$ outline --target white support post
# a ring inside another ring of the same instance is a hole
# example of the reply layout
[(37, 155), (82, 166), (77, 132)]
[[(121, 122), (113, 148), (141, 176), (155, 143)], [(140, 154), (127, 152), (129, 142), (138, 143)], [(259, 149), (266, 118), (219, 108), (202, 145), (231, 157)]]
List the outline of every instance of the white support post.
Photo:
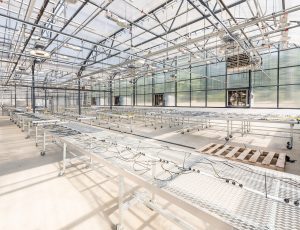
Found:
[(91, 137), (90, 142), (90, 163), (89, 164), (90, 168), (93, 168), (93, 164), (92, 153), (91, 155), (92, 151), (93, 137)]
[(122, 230), (124, 228), (123, 225), (123, 214), (124, 208), (123, 210), (124, 194), (124, 177), (123, 175), (119, 175), (119, 225), (118, 223), (117, 228), (118, 230)]
[(43, 135), (43, 152), (45, 155), (46, 147), (46, 133), (44, 130)]
[[(155, 161), (152, 165), (152, 184), (155, 184), (155, 180), (156, 168), (156, 164)], [(155, 194), (153, 191), (152, 194), (151, 200), (154, 201), (155, 199)]]
[(25, 119), (23, 117), (22, 126), (22, 132), (24, 132), (25, 128)]
[(230, 128), (229, 125), (229, 120), (226, 121), (227, 125), (227, 135), (226, 139), (228, 142), (229, 138), (229, 131), (230, 133), (229, 128)]
[(290, 140), (287, 144), (287, 148), (290, 149), (294, 148), (293, 147), (293, 136), (294, 128), (294, 124), (290, 124)]
[(241, 121), (241, 135), (244, 136), (244, 121)]
[(66, 165), (66, 159), (67, 145), (66, 143), (63, 143), (63, 165), (59, 174), (59, 176), (61, 176), (65, 173)]
[(30, 138), (30, 127), (31, 129), (30, 125), (30, 121), (28, 121), (28, 125), (27, 136), (26, 138)]
[(38, 145), (38, 127), (36, 124), (35, 131), (35, 141), (37, 147)]

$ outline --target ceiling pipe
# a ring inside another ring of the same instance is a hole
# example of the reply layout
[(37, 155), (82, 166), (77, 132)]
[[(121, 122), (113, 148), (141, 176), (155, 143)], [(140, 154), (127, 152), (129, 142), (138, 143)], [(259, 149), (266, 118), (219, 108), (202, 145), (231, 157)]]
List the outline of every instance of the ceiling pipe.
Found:
[(146, 59), (144, 60), (150, 61), (157, 64), (164, 64), (164, 63), (159, 61), (147, 59), (145, 56), (138, 56), (140, 55), (130, 53), (125, 51), (121, 51), (113, 47), (111, 47), (101, 44), (98, 43), (85, 38), (81, 38), (73, 35), (71, 35), (65, 32), (61, 32), (50, 28), (46, 28), (38, 24), (33, 23), (24, 21), (24, 20), (14, 17), (6, 15), (0, 12), (0, 16), (24, 23), (32, 26), (35, 28), (40, 28), (46, 30), (66, 36), (71, 37), (75, 39), (77, 39), (83, 42), (85, 42), (96, 45), (101, 46), (110, 50), (113, 50), (121, 52), (128, 54), (137, 58), (136, 60), (132, 60), (135, 61), (138, 59)]
[[(49, 0), (45, 0), (41, 9), (34, 23), (34, 24), (38, 24), (43, 14), (43, 13), (49, 2)], [(24, 52), (34, 32), (36, 28), (37, 27), (33, 27), (31, 31), (30, 35), (26, 40), (23, 48), (21, 52), (22, 53)], [(15, 71), (18, 64), (20, 60), (21, 56), (19, 56), (13, 68), (11, 73), (6, 82), (5, 85), (7, 85), (12, 76)]]
[[(150, 42), (156, 39), (166, 35), (168, 33), (176, 32), (178, 30), (190, 25), (207, 18), (211, 16), (212, 15), (208, 14), (204, 16), (191, 21), (183, 25), (181, 25), (166, 32), (156, 37), (151, 38), (147, 40), (135, 45), (135, 47), (138, 47), (145, 44)], [(114, 54), (109, 57), (104, 58), (99, 60), (98, 61), (88, 65), (92, 65), (115, 56), (119, 55), (122, 52), (117, 52), (119, 53)], [(228, 8), (230, 8), (240, 4), (246, 1), (247, 0), (243, 0), (236, 2), (228, 6)], [(221, 9), (217, 10), (216, 9), (215, 13), (220, 13), (221, 11)], [(140, 34), (133, 37), (133, 39), (143, 34), (144, 33), (140, 33)], [(150, 50), (156, 47), (157, 46), (154, 46), (149, 48), (146, 50)], [(159, 26), (155, 26), (150, 29), (154, 29)], [(130, 50), (129, 48), (124, 51), (128, 51)], [(174, 17), (170, 19), (176, 19), (176, 17)], [(125, 43), (129, 41), (130, 40), (126, 40)], [(184, 43), (186, 43), (185, 41)], [(117, 47), (116, 45), (115, 47)]]
[[(30, 17), (31, 17), (32, 13), (36, 0), (30, 0), (29, 6), (28, 6), (25, 17), (25, 21), (29, 21)], [(27, 25), (23, 24), (21, 29), (21, 33), (20, 31), (19, 36), (21, 35), (21, 37), (18, 37), (18, 41), (23, 41), (23, 40), (25, 33), (26, 26)], [(17, 42), (17, 45), (15, 49), (16, 51), (20, 49), (21, 42)], [(11, 59), (12, 59), (15, 57), (13, 56)], [(10, 66), (11, 65), (9, 65), (8, 70)], [(16, 63), (19, 61), (15, 62)], [(23, 5), (23, 2), (22, 3)]]
[[(247, 21), (238, 25), (228, 28), (228, 30), (233, 32), (234, 31), (242, 29), (240, 28), (245, 28), (250, 26), (255, 25), (259, 22), (271, 19), (274, 17), (278, 17), (286, 13), (290, 13), (295, 12), (300, 10), (300, 6), (296, 6), (285, 10), (284, 12), (282, 11), (266, 16), (262, 18), (254, 19), (250, 21)], [(204, 40), (210, 38), (217, 36), (221, 33), (219, 32), (214, 32), (204, 36), (200, 36), (196, 38), (191, 39), (187, 42), (178, 43), (178, 44), (151, 53), (144, 55), (144, 58), (148, 59), (149, 58), (158, 55), (162, 53), (165, 53), (171, 50), (177, 49), (186, 44), (191, 44), (199, 42)], [(126, 61), (128, 62), (124, 62), (121, 64), (115, 65), (114, 68), (117, 67), (124, 65), (127, 65), (132, 63), (132, 61)], [(100, 73), (103, 71), (101, 69), (100, 71), (96, 71), (87, 75), (82, 75), (82, 77), (85, 77)]]

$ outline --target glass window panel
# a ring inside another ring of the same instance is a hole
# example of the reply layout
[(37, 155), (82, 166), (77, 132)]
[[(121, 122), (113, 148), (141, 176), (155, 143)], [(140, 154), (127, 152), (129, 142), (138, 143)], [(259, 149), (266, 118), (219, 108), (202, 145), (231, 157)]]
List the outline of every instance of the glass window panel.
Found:
[(132, 96), (126, 96), (126, 105), (132, 105)]
[(280, 68), (279, 73), (279, 84), (299, 84), (300, 82), (300, 66), (298, 66), (296, 67)]
[(177, 91), (190, 91), (190, 80), (185, 80), (187, 81), (178, 81), (177, 84)]
[(152, 85), (145, 85), (145, 94), (153, 93), (152, 92)]
[(165, 79), (164, 81), (165, 77), (164, 74), (158, 74), (154, 76), (154, 82), (155, 84), (160, 83), (164, 83)]
[(133, 85), (132, 84), (128, 84), (126, 88), (127, 95), (131, 95), (133, 91)]
[(164, 94), (165, 106), (175, 106), (175, 94), (173, 93), (166, 93)]
[(118, 93), (121, 95), (126, 95), (126, 88), (124, 89)]
[(188, 68), (186, 69), (178, 69), (177, 72), (177, 79), (180, 80), (190, 79), (190, 69)]
[(143, 106), (144, 106), (144, 95), (136, 95), (136, 105)]
[(189, 61), (190, 59), (189, 55), (185, 56), (181, 56), (177, 58), (177, 66), (182, 66), (189, 65)]
[(126, 96), (120, 96), (120, 104), (121, 106), (126, 105)]
[(145, 106), (152, 106), (152, 94), (146, 94), (145, 97)]
[(145, 78), (145, 84), (148, 84), (146, 85), (151, 84), (152, 84), (152, 76), (149, 76)]
[(274, 70), (263, 70), (266, 72), (264, 73), (261, 71), (254, 71), (252, 74), (252, 84), (254, 87), (257, 86), (277, 85), (277, 69), (272, 69)]
[(165, 76), (165, 82), (175, 81), (174, 80), (174, 78), (176, 75), (175, 71), (171, 71), (169, 72), (164, 74)]
[(164, 84), (156, 84), (154, 85), (155, 93), (163, 93), (164, 91)]
[(191, 80), (191, 89), (192, 91), (197, 90), (205, 90), (206, 84), (205, 86), (206, 82), (206, 78), (201, 78), (203, 79), (195, 79)]
[(300, 95), (300, 85), (291, 85), (287, 86), (280, 86), (279, 89), (279, 107), (284, 108), (300, 108), (300, 99), (299, 101)]
[(216, 63), (210, 64), (207, 66), (208, 74), (206, 75), (211, 76), (225, 75), (226, 73), (226, 69), (225, 69), (226, 67), (225, 62), (218, 62), (220, 63)]
[(191, 70), (191, 76), (192, 80), (194, 78), (199, 78), (205, 76), (206, 76), (206, 65), (201, 66), (193, 67)]
[(210, 89), (224, 89), (225, 87), (225, 76), (221, 76), (217, 77), (208, 77), (207, 80), (207, 88)]
[(299, 65), (300, 65), (300, 50), (299, 48), (295, 48), (295, 49), (284, 50), (280, 51), (280, 67), (288, 66)]
[(225, 90), (212, 90), (207, 92), (207, 106), (210, 107), (224, 107), (225, 105)]
[(205, 91), (193, 91), (191, 95), (191, 106), (205, 106)]
[(137, 78), (136, 85), (144, 85), (144, 78), (142, 77), (138, 79)]
[(273, 86), (269, 87), (259, 87), (253, 88), (253, 95), (254, 97), (252, 101), (251, 102), (251, 106), (254, 107), (270, 107), (272, 108), (277, 106), (277, 88), (276, 86)]
[(104, 105), (109, 105), (109, 93), (106, 93), (105, 91), (104, 96)]
[(166, 82), (165, 85), (165, 92), (175, 92), (175, 81), (171, 81), (173, 82)]
[(144, 85), (138, 85), (137, 84), (136, 89), (137, 94), (144, 94)]
[(178, 92), (177, 95), (177, 106), (190, 106), (190, 93), (188, 92)]
[(249, 74), (250, 73), (247, 72), (243, 73), (231, 74), (227, 76), (227, 87), (230, 88), (236, 88), (249, 87)]
[(273, 52), (269, 53), (262, 55), (262, 68), (265, 69), (277, 68), (278, 62), (278, 52)]

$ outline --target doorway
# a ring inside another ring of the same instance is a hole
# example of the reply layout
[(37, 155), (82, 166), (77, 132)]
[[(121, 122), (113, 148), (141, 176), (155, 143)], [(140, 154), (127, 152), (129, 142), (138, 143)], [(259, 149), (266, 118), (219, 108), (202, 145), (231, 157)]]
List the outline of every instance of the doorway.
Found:
[(114, 96), (114, 105), (119, 106), (120, 104), (120, 96)]
[(249, 90), (247, 89), (236, 89), (232, 90), (227, 90), (227, 107), (249, 107)]
[(96, 105), (96, 97), (92, 97), (91, 100), (91, 105), (94, 106)]
[(154, 106), (164, 106), (164, 94), (154, 94)]

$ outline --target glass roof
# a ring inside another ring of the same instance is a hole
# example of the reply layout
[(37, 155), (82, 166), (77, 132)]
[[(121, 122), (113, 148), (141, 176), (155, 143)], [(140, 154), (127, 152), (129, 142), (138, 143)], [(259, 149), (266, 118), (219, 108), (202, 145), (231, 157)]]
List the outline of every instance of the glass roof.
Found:
[(125, 76), (158, 72), (173, 67), (168, 64), (170, 60), (189, 55), (194, 62), (218, 61), (234, 52), (243, 52), (252, 57), (253, 53), (257, 56), (268, 49), (283, 48), (298, 46), (300, 33), (299, 13), (300, 5), (298, 0), (268, 0), (262, 1), (254, 0), (116, 0), (3, 0), (0, 4), (0, 59), (1, 85), (7, 85), (15, 82), (30, 81), (31, 75), (31, 66), (36, 62), (37, 84), (69, 82), (79, 78), (102, 77), (106, 78), (117, 73)]

